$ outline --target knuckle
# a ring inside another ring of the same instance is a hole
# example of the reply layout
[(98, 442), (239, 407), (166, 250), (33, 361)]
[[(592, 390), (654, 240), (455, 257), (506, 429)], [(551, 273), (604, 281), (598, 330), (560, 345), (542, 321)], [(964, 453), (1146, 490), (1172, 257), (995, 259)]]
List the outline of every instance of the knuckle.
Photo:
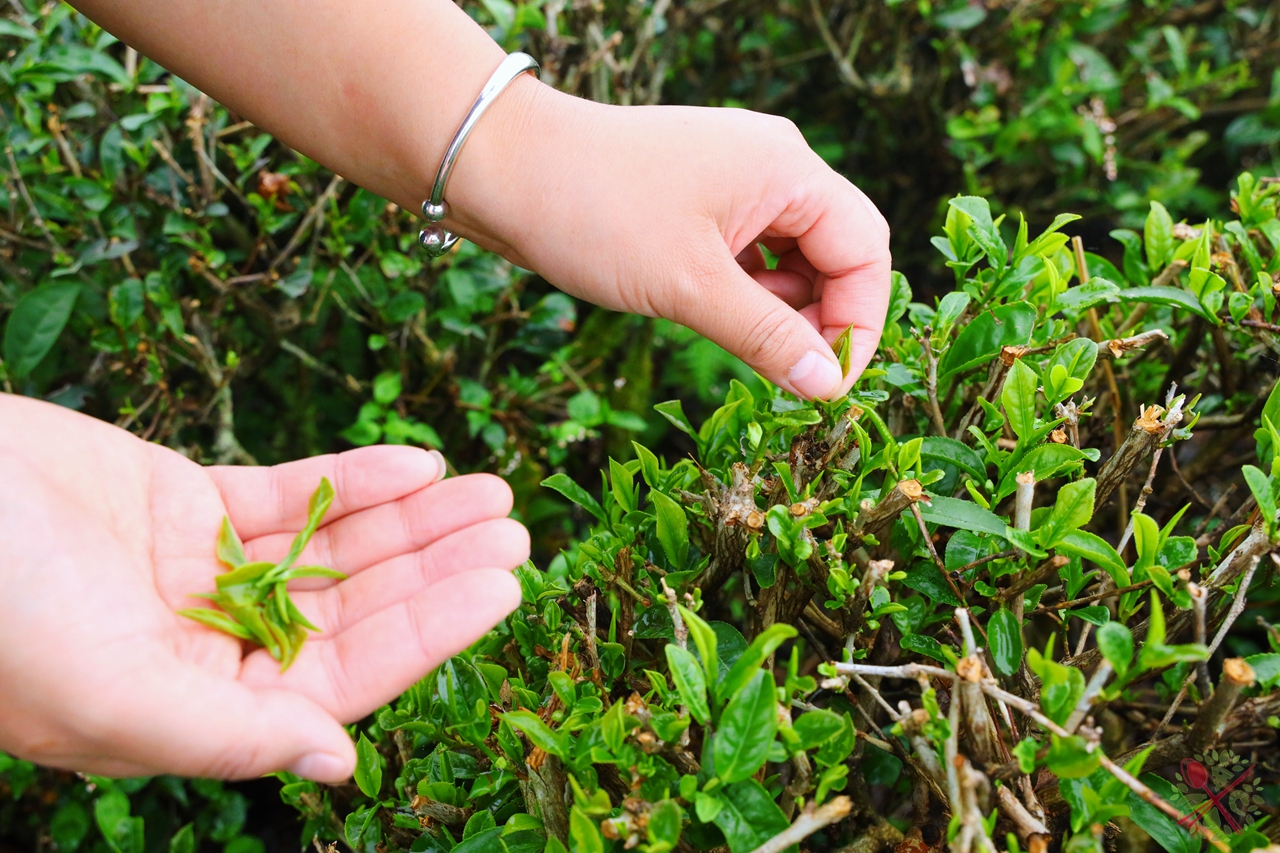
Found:
[(786, 315), (790, 311), (781, 307), (769, 311), (749, 322), (749, 327), (743, 338), (741, 357), (750, 364), (755, 365), (776, 367), (780, 369), (789, 366), (780, 364), (789, 348), (787, 330), (789, 319)]

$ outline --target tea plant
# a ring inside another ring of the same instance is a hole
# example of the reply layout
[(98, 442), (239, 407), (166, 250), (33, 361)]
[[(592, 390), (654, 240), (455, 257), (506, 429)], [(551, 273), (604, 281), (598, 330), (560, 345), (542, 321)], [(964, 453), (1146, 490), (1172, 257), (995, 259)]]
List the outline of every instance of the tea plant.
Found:
[[(897, 275), (881, 357), (844, 400), (810, 403), (733, 382), (723, 406), (695, 427), (676, 400), (656, 407), (694, 450), (670, 464), (637, 442), (632, 460), (609, 462), (598, 494), (557, 473), (545, 482), (580, 509), (591, 533), (546, 567), (519, 569), (524, 601), (518, 614), (379, 713), (361, 734), (356, 788), (326, 789), (288, 776), (282, 794), (307, 817), (304, 839), (338, 837), (354, 850), (530, 851), (693, 850), (770, 853), (806, 848), (875, 851), (913, 837), (923, 849), (1042, 851), (1057, 837), (1071, 850), (1110, 848), (1117, 823), (1179, 853), (1208, 845), (1245, 850), (1270, 842), (1253, 827), (1229, 836), (1158, 772), (1214, 747), (1274, 756), (1280, 699), (1280, 638), (1237, 630), (1244, 607), (1274, 601), (1272, 551), (1277, 541), (1277, 429), (1275, 290), (1280, 286), (1280, 183), (1243, 174), (1233, 198), (1237, 218), (1186, 225), (1153, 203), (1142, 233), (1116, 231), (1124, 261), (1113, 264), (1064, 234), (1074, 217), (1062, 216), (1040, 235), (993, 217), (981, 198), (953, 198), (938, 246), (957, 288), (932, 306), (913, 301), (906, 280)], [(1228, 465), (1220, 454), (1248, 445), (1257, 465)]]

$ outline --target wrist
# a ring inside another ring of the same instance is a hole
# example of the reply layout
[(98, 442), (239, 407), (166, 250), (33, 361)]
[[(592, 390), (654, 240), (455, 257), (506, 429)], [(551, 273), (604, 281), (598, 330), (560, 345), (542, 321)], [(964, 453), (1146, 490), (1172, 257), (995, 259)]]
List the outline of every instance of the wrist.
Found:
[(548, 188), (544, 177), (571, 146), (580, 146), (584, 115), (597, 105), (574, 98), (538, 81), (532, 74), (522, 74), (503, 91), (480, 120), (459, 155), (444, 195), (450, 209), (445, 224), (450, 230), (525, 267), (532, 268), (524, 248), (534, 237), (537, 216), (545, 211)]

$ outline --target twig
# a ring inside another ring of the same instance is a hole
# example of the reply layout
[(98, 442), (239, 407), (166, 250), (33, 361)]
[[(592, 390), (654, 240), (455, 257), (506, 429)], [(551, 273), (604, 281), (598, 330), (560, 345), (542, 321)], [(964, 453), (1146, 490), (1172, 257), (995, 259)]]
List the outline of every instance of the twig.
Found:
[(946, 427), (937, 395), (937, 372), (938, 362), (932, 350), (931, 339), (932, 328), (926, 326), (922, 335), (918, 338), (926, 358), (926, 387), (928, 398), (928, 408), (935, 430), (939, 436), (946, 437), (947, 433)]
[[(1186, 816), (1159, 796), (1147, 786), (1111, 760), (1098, 750), (1099, 763), (1110, 773), (1146, 802), (1177, 821), (1183, 821)], [(1034, 703), (1003, 690), (991, 683), (983, 683), (983, 688), (989, 695), (999, 698), (1028, 715), (1046, 730), (1066, 738), (1071, 734), (1044, 715)], [(1210, 830), (1197, 822), (1192, 827), (1214, 846), (1225, 853), (1231, 849)], [(1096, 744), (1089, 744), (1090, 750), (1097, 750)]]
[(344, 181), (340, 176), (334, 175), (326, 188), (310, 207), (284, 247), (280, 251), (270, 264), (269, 269), (273, 270), (290, 257), (300, 244), (315, 221), (322, 215), (324, 206), (340, 189)]
[(1187, 738), (1188, 749), (1193, 754), (1200, 752), (1215, 742), (1224, 729), (1227, 716), (1244, 688), (1252, 685), (1255, 680), (1255, 672), (1243, 658), (1231, 658), (1224, 661), (1222, 674), (1218, 688), (1207, 702), (1203, 703)]
[(1072, 713), (1067, 720), (1064, 727), (1067, 731), (1074, 733), (1090, 711), (1094, 700), (1103, 690), (1113, 670), (1111, 664), (1104, 658), (1099, 664), (1089, 682)]
[[(1240, 581), (1232, 606), (1208, 650), (1206, 657), (1211, 657), (1223, 640), (1233, 624), (1245, 608), (1247, 591), (1261, 557), (1253, 556), (1249, 567)], [(1184, 698), (1191, 684), (1198, 676), (1198, 669), (1193, 669), (1185, 678), (1177, 695), (1164, 716), (1151, 736), (1150, 740), (1155, 740), (1169, 724)]]
[(22, 177), (14, 156), (12, 146), (6, 146), (5, 150), (10, 166), (12, 176), (34, 220), (43, 233), (50, 244), (55, 247), (58, 254), (67, 254), (65, 250), (49, 228), (46, 222), (36, 207)]
[(667, 607), (672, 620), (674, 631), (674, 638), (678, 646), (682, 649), (687, 649), (688, 631), (679, 612), (677, 594), (669, 587), (664, 576), (661, 580), (661, 584)]
[(958, 675), (951, 671), (930, 665), (914, 663), (894, 666), (839, 662), (834, 662), (834, 668), (841, 674), (898, 678), (915, 680), (922, 676), (943, 678), (949, 681), (956, 679)]
[(1099, 341), (1097, 345), (1098, 356), (1102, 358), (1118, 358), (1131, 351), (1142, 347), (1156, 340), (1169, 341), (1168, 334), (1160, 329), (1153, 329), (1135, 336)]
[(818, 830), (847, 817), (852, 807), (852, 801), (847, 796), (838, 796), (817, 809), (810, 803), (792, 825), (756, 848), (752, 853), (778, 853), (800, 842)]
[(1153, 484), (1159, 462), (1163, 452), (1164, 447), (1157, 447), (1154, 451), (1148, 477), (1141, 491), (1130, 517), (1124, 533), (1117, 548), (1117, 553), (1123, 554), (1133, 534), (1134, 526), (1134, 515), (1142, 512), (1150, 495), (1153, 491)]
[(1014, 521), (1016, 529), (1026, 531), (1030, 530), (1030, 520), (1036, 483), (1034, 471), (1027, 471), (1016, 474), (1016, 491)]
[(1095, 601), (1142, 589), (1152, 585), (1152, 581), (1148, 579), (1129, 586), (1117, 589), (1108, 589), (1095, 594), (1067, 601), (1058, 602), (1051, 605), (1039, 605), (1032, 613), (1033, 615), (1070, 608)]

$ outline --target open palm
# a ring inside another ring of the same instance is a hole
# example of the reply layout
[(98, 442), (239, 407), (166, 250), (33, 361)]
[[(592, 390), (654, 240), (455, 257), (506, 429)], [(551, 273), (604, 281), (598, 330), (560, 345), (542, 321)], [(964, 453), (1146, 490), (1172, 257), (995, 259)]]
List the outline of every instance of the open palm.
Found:
[[(510, 518), (511, 492), (501, 480), (483, 474), (443, 480), (443, 458), (409, 447), (373, 447), (266, 468), (206, 467), (102, 422), (41, 402), (0, 394), (0, 694), (0, 749), (45, 764), (114, 776), (167, 773), (241, 779), (284, 768), (320, 781), (339, 782), (351, 773), (355, 752), (341, 724), (358, 719), (391, 699), (449, 656), (469, 645), (519, 604), (519, 586), (508, 570), (528, 558), (528, 535)], [(301, 560), (346, 572), (344, 582), (312, 580), (290, 585), (297, 607), (319, 627), (287, 672), (265, 652), (177, 615), (176, 610), (201, 604), (190, 593), (211, 591), (222, 567), (213, 548), (224, 515), (242, 536), (250, 560), (279, 560), (305, 521), (308, 498), (324, 475), (335, 485), (335, 502)]]

